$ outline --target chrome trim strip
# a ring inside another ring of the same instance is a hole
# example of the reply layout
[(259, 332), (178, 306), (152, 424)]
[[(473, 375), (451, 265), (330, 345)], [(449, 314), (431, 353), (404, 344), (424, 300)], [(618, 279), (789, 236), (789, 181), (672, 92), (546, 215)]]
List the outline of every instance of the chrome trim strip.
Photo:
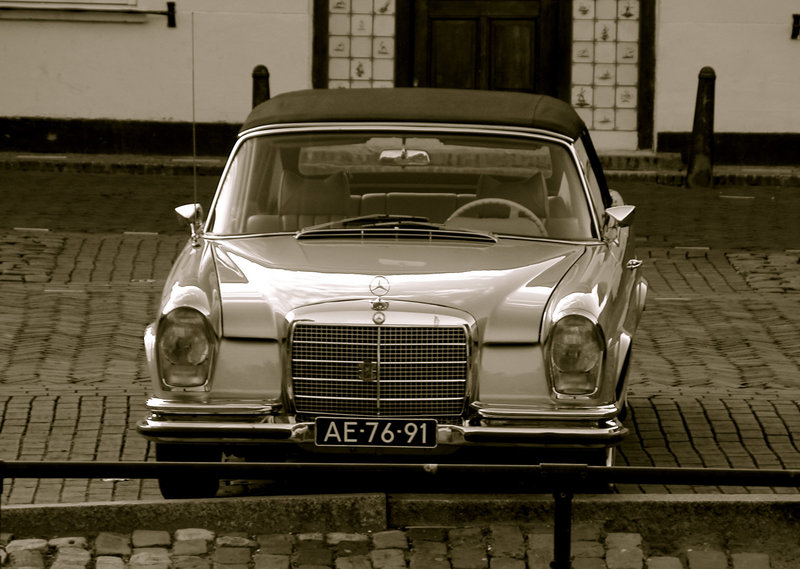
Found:
[[(328, 400), (355, 401), (374, 401), (374, 398), (353, 397), (341, 396), (298, 395), (297, 395), (296, 394), (295, 399)], [(395, 398), (381, 397), (379, 401), (388, 402), (429, 402), (434, 399), (429, 398), (415, 398), (411, 397)], [(435, 401), (462, 401), (464, 397), (458, 396), (460, 397), (440, 397), (435, 399)]]
[(233, 402), (229, 403), (183, 402), (177, 402), (156, 397), (151, 397), (146, 402), (147, 409), (153, 413), (158, 413), (182, 415), (257, 415), (274, 414), (281, 410), (282, 406), (281, 402)]
[(576, 420), (596, 421), (613, 419), (619, 414), (620, 410), (617, 406), (612, 404), (589, 408), (574, 408), (562, 407), (550, 410), (544, 409), (531, 410), (511, 407), (491, 406), (475, 402), (470, 405), (482, 419), (493, 420), (561, 420), (565, 421)]
[(238, 139), (242, 140), (255, 136), (269, 134), (282, 134), (286, 132), (309, 131), (365, 131), (395, 130), (416, 132), (420, 130), (437, 131), (459, 130), (474, 133), (508, 134), (549, 139), (570, 144), (574, 140), (570, 137), (556, 132), (531, 127), (504, 125), (457, 123), (413, 122), (381, 122), (373, 121), (355, 122), (344, 121), (340, 122), (284, 123), (273, 125), (261, 125), (239, 133)]
[[(579, 425), (572, 427), (555, 426), (551, 427), (508, 427), (504, 426), (492, 427), (439, 424), (437, 430), (437, 442), (442, 445), (465, 446), (484, 442), (494, 444), (528, 444), (533, 445), (555, 442), (578, 445), (619, 442), (629, 431), (616, 418), (594, 427)], [(205, 439), (221, 442), (252, 442), (269, 439), (284, 443), (315, 443), (314, 422), (294, 423), (242, 423), (217, 421), (201, 422), (164, 420), (148, 417), (136, 426), (139, 433), (152, 440), (168, 440), (178, 437), (182, 440), (189, 438)]]

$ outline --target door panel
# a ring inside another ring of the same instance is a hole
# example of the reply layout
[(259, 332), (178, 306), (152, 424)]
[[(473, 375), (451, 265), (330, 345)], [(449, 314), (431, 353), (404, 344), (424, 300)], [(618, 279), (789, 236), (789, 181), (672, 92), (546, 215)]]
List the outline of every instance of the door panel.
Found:
[(530, 21), (520, 20), (490, 20), (491, 30), (489, 52), (489, 61), (490, 75), (488, 89), (498, 90), (534, 91), (539, 87), (534, 79), (534, 70), (536, 62), (535, 27)]
[(415, 0), (414, 5), (414, 39), (413, 84), (419, 86), (470, 88), (540, 92), (562, 97), (568, 96), (569, 82), (569, 45), (571, 33), (570, 3), (557, 0)]
[(467, 88), (472, 89), (478, 88), (475, 71), (478, 64), (474, 47), (477, 40), (477, 28), (475, 20), (448, 20), (436, 20), (431, 23), (430, 64), (430, 86), (435, 87)]

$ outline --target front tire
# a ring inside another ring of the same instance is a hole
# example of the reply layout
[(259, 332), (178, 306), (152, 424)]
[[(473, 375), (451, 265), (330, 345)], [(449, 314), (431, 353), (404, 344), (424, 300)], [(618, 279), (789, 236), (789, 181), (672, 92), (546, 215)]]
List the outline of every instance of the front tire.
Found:
[[(220, 481), (218, 477), (202, 476), (182, 477), (167, 476), (158, 478), (159, 488), (163, 497), (167, 499), (212, 498), (217, 494)], [(220, 462), (222, 458), (221, 448), (211, 445), (187, 445), (155, 443), (156, 462)]]

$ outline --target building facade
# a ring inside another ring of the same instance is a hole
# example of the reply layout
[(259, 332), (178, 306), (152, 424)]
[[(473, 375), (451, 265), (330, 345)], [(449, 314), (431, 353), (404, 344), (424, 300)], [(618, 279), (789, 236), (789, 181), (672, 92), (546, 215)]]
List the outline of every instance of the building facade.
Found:
[(133, 152), (191, 154), (194, 129), (199, 154), (225, 154), (253, 101), (253, 71), (259, 64), (268, 67), (271, 95), (295, 89), (415, 86), (499, 89), (545, 92), (571, 102), (587, 123), (600, 151), (681, 151), (691, 132), (699, 70), (708, 65), (716, 71), (715, 127), (719, 160), (753, 163), (795, 163), (800, 130), (800, 76), (796, 71), (800, 45), (796, 0), (701, 0), (225, 0), (60, 0), (0, 0), (0, 150), (15, 152)]

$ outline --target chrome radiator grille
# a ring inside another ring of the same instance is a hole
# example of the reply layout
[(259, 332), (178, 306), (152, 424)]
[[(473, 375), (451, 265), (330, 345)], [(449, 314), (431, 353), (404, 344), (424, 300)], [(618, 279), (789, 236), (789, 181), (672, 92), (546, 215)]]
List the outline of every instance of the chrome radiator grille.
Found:
[(301, 323), (294, 326), (291, 349), (292, 381), (297, 412), (303, 414), (314, 414), (376, 416), (456, 416), (462, 413), (465, 399), (468, 361), (467, 329), (457, 326), (427, 327), (354, 326)]

